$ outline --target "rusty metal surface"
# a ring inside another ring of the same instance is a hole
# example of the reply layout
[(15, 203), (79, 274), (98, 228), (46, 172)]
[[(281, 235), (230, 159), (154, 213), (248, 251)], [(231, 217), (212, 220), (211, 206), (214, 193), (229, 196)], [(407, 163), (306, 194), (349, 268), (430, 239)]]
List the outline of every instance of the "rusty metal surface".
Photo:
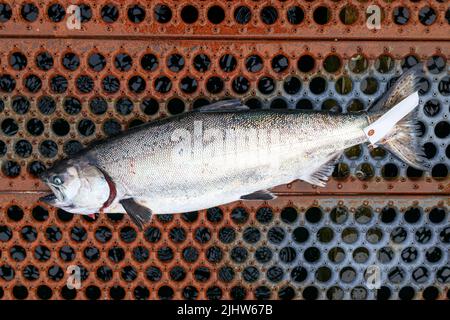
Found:
[[(368, 30), (363, 19), (369, 2), (303, 1), (164, 1), (139, 2), (146, 15), (141, 23), (132, 23), (127, 10), (137, 3), (130, 1), (103, 1), (91, 4), (92, 16), (79, 30), (67, 30), (68, 14), (55, 7), (49, 16), (48, 9), (55, 1), (34, 2), (39, 11), (34, 22), (25, 22), (22, 12), (24, 1), (12, 1), (9, 19), (4, 2), (0, 2), (0, 181), (0, 299), (161, 299), (165, 298), (184, 299), (262, 299), (327, 299), (331, 297), (374, 299), (378, 298), (403, 299), (413, 292), (414, 299), (449, 299), (449, 258), (448, 245), (450, 177), (449, 79), (450, 59), (448, 2), (435, 1), (410, 1), (378, 2), (385, 15), (381, 30)], [(427, 71), (421, 96), (419, 117), (425, 129), (420, 142), (428, 148), (430, 172), (416, 172), (381, 150), (370, 151), (366, 146), (346, 151), (326, 188), (319, 188), (297, 181), (274, 189), (280, 198), (271, 202), (234, 203), (207, 211), (170, 216), (157, 216), (143, 233), (139, 233), (125, 216), (102, 215), (95, 221), (48, 208), (36, 199), (48, 189), (34, 177), (37, 172), (80, 147), (134, 125), (190, 110), (205, 103), (228, 97), (238, 97), (253, 107), (272, 108), (276, 107), (326, 109), (337, 105), (343, 113), (365, 108), (383, 93), (390, 82), (418, 60), (424, 61)], [(382, 291), (365, 290), (364, 273), (370, 264), (380, 265), (383, 274)], [(68, 290), (66, 268), (71, 265), (82, 265), (84, 279), (80, 291)], [(349, 26), (340, 21), (340, 11), (349, 4), (357, 8), (358, 18)], [(161, 3), (172, 9), (172, 18), (165, 23), (157, 22), (153, 11)], [(345, 262), (335, 264), (326, 257), (334, 246), (342, 246), (347, 252)], [(322, 26), (313, 21), (315, 9), (322, 6), (330, 8), (330, 21)], [(233, 13), (239, 6), (248, 6), (252, 17), (247, 24), (237, 24)], [(421, 9), (428, 6), (434, 8), (437, 20), (427, 27), (419, 20)], [(331, 213), (335, 207), (347, 207), (349, 218), (343, 225), (332, 222)], [(304, 18), (299, 24), (289, 23), (286, 14), (293, 5), (303, 8)], [(118, 21), (105, 23), (101, 13), (106, 4), (116, 4)], [(398, 6), (408, 8), (410, 19), (404, 26), (395, 23), (393, 13)], [(394, 246), (394, 259), (385, 265), (378, 260), (378, 251), (385, 246)], [(376, 244), (368, 243), (365, 237), (371, 227), (379, 227), (384, 233), (383, 240)], [(261, 10), (272, 5), (279, 15), (272, 25), (262, 22)], [(181, 13), (188, 4), (198, 9), (198, 21), (185, 23)], [(309, 263), (304, 259), (305, 250), (316, 246), (321, 253), (320, 263)], [(402, 251), (409, 247), (418, 247), (419, 258), (409, 264), (402, 260)], [(342, 233), (348, 226), (358, 230), (358, 240), (350, 244), (343, 242)], [(308, 243), (295, 242), (294, 230), (304, 225), (310, 234)], [(370, 251), (369, 259), (362, 264), (351, 258), (360, 246)], [(355, 218), (362, 206), (370, 208), (372, 219), (364, 225)], [(431, 242), (419, 243), (414, 235), (422, 227), (430, 228)], [(407, 237), (403, 243), (392, 243), (391, 235), (395, 228), (405, 228)], [(224, 9), (224, 22), (213, 24), (220, 10), (208, 19), (208, 10), (217, 4)], [(356, 270), (357, 279), (347, 284), (339, 274), (348, 266)], [(319, 208), (323, 215), (317, 224), (306, 220), (309, 207)], [(329, 243), (319, 242), (317, 233), (327, 226), (335, 235)], [(412, 224), (404, 219), (411, 207), (419, 209), (420, 219)], [(294, 282), (292, 271), (301, 266), (307, 270), (308, 278)], [(267, 246), (269, 261), (255, 259), (255, 249)], [(331, 268), (331, 278), (325, 282), (317, 273), (324, 265)], [(441, 252), (441, 258), (431, 263), (426, 252), (437, 247)], [(404, 268), (400, 283), (388, 275), (396, 266)], [(427, 268), (426, 282), (413, 278), (421, 266)], [(391, 214), (395, 207), (395, 219), (388, 223), (382, 221), (383, 209)], [(326, 88), (317, 93), (317, 78), (322, 78)], [(230, 227), (234, 232), (224, 233), (222, 227)], [(60, 2), (61, 8), (66, 9), (70, 2)], [(59, 11), (61, 22), (52, 21)], [(285, 257), (295, 255), (293, 262)]]
[[(92, 297), (88, 288), (95, 285), (102, 294), (97, 298), (151, 298), (196, 299), (279, 298), (311, 299), (308, 292), (317, 288), (317, 298), (326, 299), (329, 288), (340, 287), (345, 299), (362, 298), (372, 299), (389, 289), (389, 298), (398, 299), (402, 287), (413, 287), (414, 299), (421, 299), (425, 289), (438, 292), (438, 300), (446, 297), (450, 269), (448, 265), (449, 217), (445, 198), (439, 197), (417, 200), (410, 197), (372, 197), (364, 200), (359, 197), (340, 198), (294, 197), (281, 197), (269, 203), (255, 202), (251, 204), (235, 203), (217, 209), (182, 215), (157, 216), (144, 232), (137, 232), (126, 218), (116, 222), (105, 215), (90, 223), (78, 215), (63, 222), (54, 209), (35, 202), (36, 197), (24, 195), (19, 197), (6, 195), (2, 198), (2, 214), (15, 205), (19, 205), (25, 214), (19, 220), (16, 214), (10, 214), (16, 221), (3, 214), (0, 218), (0, 247), (2, 254), (0, 265), (0, 276), (5, 298), (19, 298), (20, 294), (14, 295), (14, 287), (27, 287), (27, 298), (41, 298), (37, 292), (42, 284), (52, 289), (52, 299), (84, 299)], [(58, 265), (63, 271), (70, 265), (83, 266), (82, 290), (66, 290), (65, 285), (66, 276), (55, 282), (53, 272)], [(383, 269), (383, 292), (361, 289), (365, 287), (364, 271), (375, 262)], [(419, 256), (406, 263), (401, 253), (410, 246), (421, 251)], [(334, 247), (344, 248), (346, 258), (337, 263), (328, 252)], [(317, 271), (320, 267), (330, 267), (333, 273), (329, 280), (319, 282)], [(412, 208), (419, 209), (420, 217), (414, 222), (405, 221), (405, 213)], [(425, 252), (437, 247), (443, 255), (436, 261), (426, 258)], [(321, 256), (318, 260), (308, 261), (308, 248), (320, 248)], [(432, 222), (428, 216), (435, 209), (444, 210), (445, 215), (441, 220)], [(293, 271), (298, 265), (307, 269), (307, 276), (300, 282)], [(347, 282), (340, 271), (353, 267), (357, 275)], [(146, 248), (149, 256), (138, 262), (135, 249), (139, 247)], [(333, 230), (331, 240), (322, 240), (319, 234), (324, 227)], [(379, 241), (369, 242), (371, 231), (378, 228), (383, 231)], [(368, 259), (363, 262), (355, 256), (361, 247), (368, 249)], [(423, 228), (431, 231), (430, 236), (424, 241), (415, 234)], [(400, 281), (389, 274), (397, 267), (404, 269)], [(359, 233), (356, 240), (346, 240), (346, 232), (353, 229)], [(303, 240), (296, 230), (303, 227), (309, 229), (309, 237)], [(425, 278), (412, 275), (422, 266), (428, 270)], [(394, 256), (386, 260), (383, 254), (386, 247), (392, 249)], [(147, 288), (148, 295), (136, 294), (135, 287)], [(332, 216), (337, 207), (348, 217), (343, 220), (341, 215)], [(404, 241), (396, 241), (397, 236), (403, 237), (397, 228), (404, 228)], [(26, 250), (22, 261), (17, 246)], [(321, 212), (318, 221), (312, 216), (316, 211)], [(27, 267), (31, 265), (37, 268), (33, 274)], [(116, 292), (117, 287), (122, 288), (124, 296)], [(394, 211), (394, 218), (389, 220), (390, 209)], [(14, 274), (8, 272), (12, 267)]]
[[(417, 2), (403, 0), (370, 2), (362, 1), (335, 1), (331, 0), (315, 1), (275, 1), (271, 0), (257, 1), (250, 0), (228, 1), (206, 1), (182, 2), (174, 0), (136, 2), (132, 0), (118, 1), (105, 0), (92, 3), (85, 1), (62, 1), (58, 3), (61, 8), (52, 10), (49, 15), (49, 8), (56, 3), (51, 0), (40, 1), (34, 4), (37, 9), (28, 10), (29, 15), (22, 15), (23, 5), (31, 3), (26, 0), (12, 1), (10, 18), (3, 22), (1, 26), (2, 35), (12, 37), (34, 36), (38, 33), (39, 37), (121, 37), (150, 38), (169, 37), (173, 38), (210, 37), (234, 37), (240, 39), (263, 38), (284, 38), (318, 40), (331, 39), (393, 39), (397, 40), (420, 39), (431, 36), (435, 39), (447, 40), (450, 27), (447, 1), (430, 0)], [(86, 6), (82, 10), (83, 22), (80, 30), (67, 30), (66, 21), (69, 14), (63, 14), (68, 5), (73, 3)], [(370, 30), (366, 26), (366, 13), (369, 6), (374, 4), (380, 8), (383, 28)], [(133, 11), (135, 5), (140, 6)]]

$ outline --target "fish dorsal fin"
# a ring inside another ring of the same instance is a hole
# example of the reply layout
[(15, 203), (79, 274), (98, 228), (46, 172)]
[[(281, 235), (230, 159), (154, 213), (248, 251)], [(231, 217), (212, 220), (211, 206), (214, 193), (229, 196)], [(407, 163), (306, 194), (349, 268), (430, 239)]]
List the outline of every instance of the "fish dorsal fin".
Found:
[(144, 229), (143, 228), (144, 224), (151, 220), (152, 212), (149, 208), (137, 203), (133, 198), (129, 198), (127, 199), (123, 199), (118, 202), (122, 205), (132, 221), (134, 222), (139, 229), (140, 230)]
[(227, 112), (240, 111), (249, 110), (249, 107), (243, 105), (239, 99), (232, 99), (230, 100), (224, 100), (220, 101), (195, 109), (194, 112)]
[(307, 175), (301, 176), (300, 179), (309, 183), (315, 185), (322, 187), (325, 187), (328, 180), (334, 170), (335, 165), (341, 156), (341, 152), (334, 154), (323, 164), (316, 170)]
[(240, 197), (240, 199), (245, 200), (272, 200), (276, 198), (276, 195), (275, 195), (271, 192), (267, 190), (260, 190)]

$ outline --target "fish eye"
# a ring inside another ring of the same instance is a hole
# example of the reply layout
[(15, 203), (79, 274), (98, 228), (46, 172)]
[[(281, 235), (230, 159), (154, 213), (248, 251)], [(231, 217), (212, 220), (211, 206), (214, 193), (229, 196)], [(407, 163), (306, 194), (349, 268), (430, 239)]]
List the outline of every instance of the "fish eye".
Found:
[(53, 184), (58, 185), (62, 185), (64, 181), (63, 180), (61, 176), (53, 176), (52, 181)]

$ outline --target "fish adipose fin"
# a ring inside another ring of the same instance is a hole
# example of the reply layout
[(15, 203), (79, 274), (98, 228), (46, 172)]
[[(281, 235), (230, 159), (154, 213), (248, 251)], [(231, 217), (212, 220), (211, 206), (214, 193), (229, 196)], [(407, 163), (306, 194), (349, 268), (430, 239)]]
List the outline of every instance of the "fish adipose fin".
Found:
[[(369, 126), (364, 129), (369, 140), (373, 145), (375, 140), (385, 148), (407, 164), (415, 168), (422, 170), (426, 170), (426, 158), (418, 140), (420, 132), (420, 127), (417, 121), (419, 97), (418, 92), (420, 85), (420, 81), (423, 76), (423, 65), (419, 64), (405, 72), (377, 103), (373, 107), (369, 109)], [(371, 135), (373, 137), (378, 134), (380, 136), (376, 139), (371, 141)], [(404, 115), (410, 110), (412, 110), (406, 116)]]
[(300, 179), (316, 186), (325, 187), (328, 180), (334, 170), (335, 166), (342, 154), (341, 151), (330, 156), (327, 161), (323, 164), (316, 170), (307, 175), (304, 175), (299, 178)]
[(123, 199), (118, 202), (122, 205), (132, 221), (136, 224), (139, 229), (139, 230), (143, 230), (143, 226), (149, 221), (150, 221), (152, 215), (152, 211), (148, 208), (139, 204), (132, 198), (127, 198), (129, 199)]
[(224, 100), (220, 101), (201, 107), (194, 110), (196, 112), (227, 112), (242, 111), (249, 110), (249, 107), (243, 105), (241, 101), (237, 99), (232, 99), (230, 100)]
[(276, 195), (267, 190), (262, 190), (249, 194), (245, 195), (240, 197), (241, 200), (272, 200), (276, 198)]

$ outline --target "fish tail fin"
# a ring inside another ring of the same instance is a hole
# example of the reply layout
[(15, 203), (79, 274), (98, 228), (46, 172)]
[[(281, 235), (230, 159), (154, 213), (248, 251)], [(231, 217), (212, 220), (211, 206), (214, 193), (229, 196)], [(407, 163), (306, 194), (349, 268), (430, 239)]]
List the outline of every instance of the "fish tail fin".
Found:
[(426, 157), (423, 149), (418, 140), (418, 138), (421, 132), (421, 126), (416, 122), (418, 111), (415, 109), (397, 124), (394, 132), (383, 140), (382, 144), (384, 148), (391, 152), (396, 156), (407, 164), (417, 169), (423, 170), (427, 170), (426, 161)]
[(365, 130), (370, 142), (374, 143), (370, 136), (377, 132), (378, 136), (378, 143), (391, 152), (400, 159), (412, 167), (422, 170), (426, 170), (426, 158), (418, 139), (421, 129), (417, 121), (419, 99), (418, 92), (420, 88), (420, 81), (423, 75), (423, 68), (422, 64), (418, 64), (404, 73), (382, 97), (382, 98), (369, 109), (369, 125)]

